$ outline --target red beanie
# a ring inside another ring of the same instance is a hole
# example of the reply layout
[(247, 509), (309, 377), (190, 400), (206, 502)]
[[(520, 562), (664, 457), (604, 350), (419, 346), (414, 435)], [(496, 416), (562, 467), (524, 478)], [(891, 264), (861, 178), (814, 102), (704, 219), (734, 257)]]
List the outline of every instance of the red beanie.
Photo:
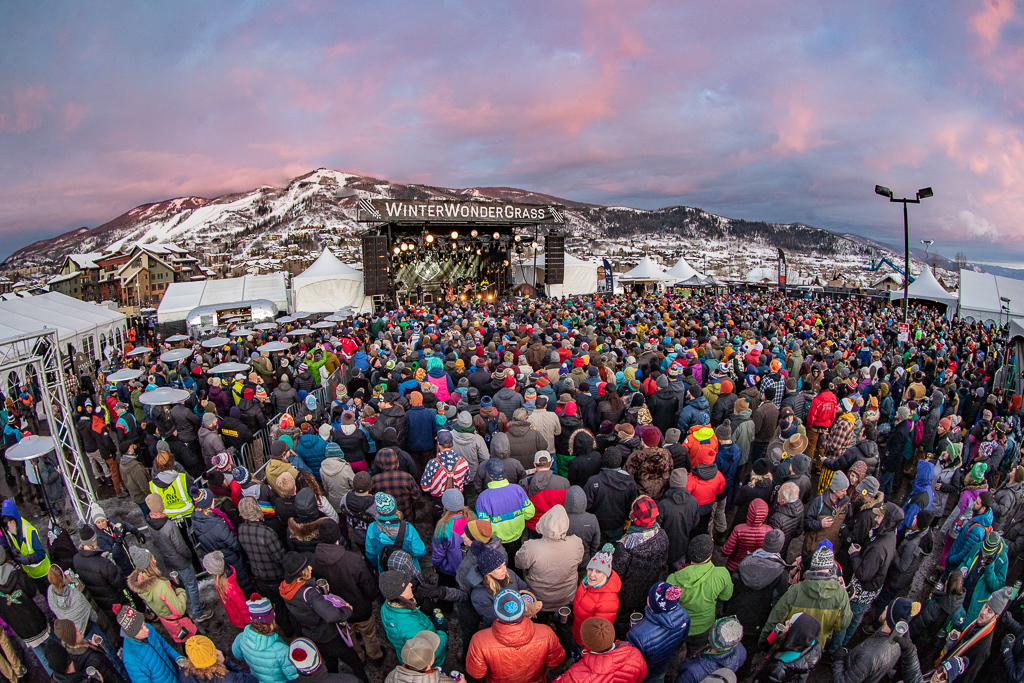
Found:
[(661, 434), (660, 429), (655, 426), (648, 426), (643, 429), (641, 440), (645, 446), (651, 448), (655, 448), (659, 446), (661, 441)]
[(516, 384), (516, 381), (514, 377), (510, 375), (507, 375), (504, 380), (504, 388), (514, 388)]
[(574, 401), (569, 401), (564, 407), (564, 411), (566, 415), (571, 416), (575, 416), (577, 412), (577, 405)]

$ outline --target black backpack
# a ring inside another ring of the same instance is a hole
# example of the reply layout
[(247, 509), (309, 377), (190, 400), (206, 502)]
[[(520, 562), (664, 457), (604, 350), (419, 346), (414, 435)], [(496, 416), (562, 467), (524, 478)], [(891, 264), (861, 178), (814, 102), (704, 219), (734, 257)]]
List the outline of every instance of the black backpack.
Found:
[(388, 563), (391, 556), (395, 551), (403, 550), (405, 536), (406, 532), (407, 524), (404, 520), (399, 522), (399, 530), (393, 544), (388, 546), (384, 547), (379, 556), (378, 567), (380, 571), (387, 571)]

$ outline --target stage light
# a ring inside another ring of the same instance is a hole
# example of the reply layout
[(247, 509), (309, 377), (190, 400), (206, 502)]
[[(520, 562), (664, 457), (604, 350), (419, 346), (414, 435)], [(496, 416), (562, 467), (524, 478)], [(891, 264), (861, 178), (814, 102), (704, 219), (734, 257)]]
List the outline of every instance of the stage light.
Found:
[(464, 250), (465, 252), (469, 252), (471, 249), (472, 248), (468, 245), (465, 245)]
[(474, 229), (470, 233), (472, 238), (476, 238), (478, 235), (478, 231)]
[(482, 295), (481, 293), (477, 293), (477, 299), (482, 299)]
[(464, 294), (463, 293), (460, 297), (461, 302), (466, 300), (466, 295)]
[(400, 248), (401, 251), (404, 252), (408, 250), (408, 246), (405, 242), (401, 243)]
[(427, 244), (432, 244), (434, 241), (434, 237), (432, 234), (428, 234), (425, 236), (425, 240)]
[(416, 246), (415, 243), (409, 243), (408, 245), (408, 249), (409, 251), (413, 251), (414, 250)]
[(399, 246), (396, 245), (393, 250), (394, 254), (397, 255), (399, 254), (401, 250)]
[(495, 232), (491, 235), (494, 240), (498, 240), (500, 238), (500, 234), (499, 232)]
[(487, 299), (488, 301), (492, 301), (493, 299), (493, 294), (488, 293)]
[(522, 238), (521, 237), (520, 235), (515, 235), (514, 240), (516, 243), (520, 242)]
[(508, 260), (503, 260), (503, 265), (504, 267), (508, 267), (510, 264)]
[(450, 235), (451, 240), (457, 240), (459, 236), (459, 235), (458, 231), (452, 231)]
[(482, 250), (480, 248), (476, 249), (476, 251), (477, 256), (482, 254)]

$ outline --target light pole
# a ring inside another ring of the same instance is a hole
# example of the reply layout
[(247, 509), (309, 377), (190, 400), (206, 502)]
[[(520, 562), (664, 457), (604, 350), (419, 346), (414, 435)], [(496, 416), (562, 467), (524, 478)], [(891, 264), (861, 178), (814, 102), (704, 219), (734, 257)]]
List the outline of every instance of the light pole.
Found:
[(934, 243), (934, 240), (928, 239), (921, 239), (921, 243), (925, 245), (926, 253), (926, 263), (928, 263), (929, 257), (929, 250), (930, 246)]
[(919, 204), (921, 199), (933, 197), (932, 187), (923, 188), (917, 191), (916, 198), (894, 198), (893, 193), (889, 188), (876, 184), (875, 189), (876, 194), (888, 198), (892, 203), (903, 203), (905, 248), (905, 262), (903, 308), (903, 322), (908, 323), (908, 293), (910, 273), (909, 254), (909, 229), (907, 203)]

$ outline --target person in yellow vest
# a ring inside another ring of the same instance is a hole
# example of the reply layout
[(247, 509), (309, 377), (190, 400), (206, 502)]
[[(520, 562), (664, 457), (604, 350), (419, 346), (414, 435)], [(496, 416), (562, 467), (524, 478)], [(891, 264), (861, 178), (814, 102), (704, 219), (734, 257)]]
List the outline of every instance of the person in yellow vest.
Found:
[(173, 520), (191, 515), (194, 505), (188, 492), (194, 481), (176, 464), (172, 454), (165, 451), (158, 451), (154, 465), (158, 473), (149, 484), (151, 492), (159, 496), (162, 500), (165, 515)]
[(41, 586), (48, 585), (47, 576), (50, 564), (39, 534), (33, 525), (21, 517), (19, 510), (13, 500), (5, 500), (0, 507), (0, 522), (4, 539), (13, 552), (14, 559), (20, 564), (28, 576)]

